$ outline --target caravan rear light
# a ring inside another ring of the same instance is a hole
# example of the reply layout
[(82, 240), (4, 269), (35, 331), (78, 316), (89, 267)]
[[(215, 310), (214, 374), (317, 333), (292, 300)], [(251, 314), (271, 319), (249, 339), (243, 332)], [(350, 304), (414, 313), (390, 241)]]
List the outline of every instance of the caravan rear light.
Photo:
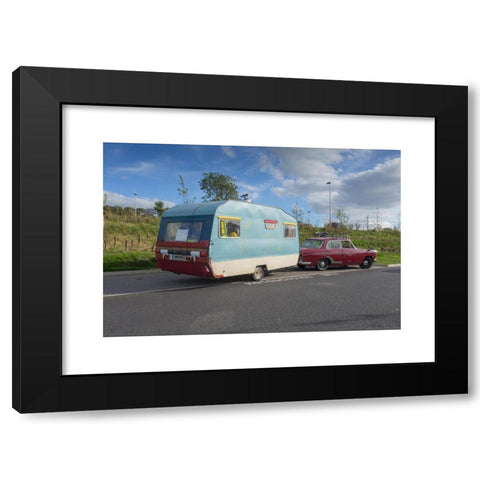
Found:
[(191, 259), (194, 261), (196, 261), (196, 258), (200, 257), (204, 258), (207, 257), (207, 252), (205, 251), (191, 251)]

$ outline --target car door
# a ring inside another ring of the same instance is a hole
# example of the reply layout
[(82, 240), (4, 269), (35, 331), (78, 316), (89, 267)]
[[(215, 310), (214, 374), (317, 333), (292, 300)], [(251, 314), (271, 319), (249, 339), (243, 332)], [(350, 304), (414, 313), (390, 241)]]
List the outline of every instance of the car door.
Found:
[(328, 240), (326, 248), (325, 256), (329, 258), (331, 262), (332, 266), (339, 266), (343, 264), (343, 255), (341, 241), (339, 240)]
[(352, 243), (348, 240), (343, 240), (342, 243), (342, 247), (343, 261), (344, 265), (354, 265), (359, 264), (359, 261), (357, 260), (358, 254)]

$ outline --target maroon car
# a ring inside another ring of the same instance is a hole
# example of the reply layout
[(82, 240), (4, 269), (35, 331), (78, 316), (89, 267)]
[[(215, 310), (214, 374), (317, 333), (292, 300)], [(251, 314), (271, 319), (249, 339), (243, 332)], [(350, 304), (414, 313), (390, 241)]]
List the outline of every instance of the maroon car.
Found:
[(331, 266), (342, 266), (357, 265), (364, 269), (368, 269), (376, 260), (377, 251), (370, 249), (359, 249), (352, 243), (350, 239), (342, 237), (326, 237), (317, 237), (306, 239), (300, 247), (298, 267), (303, 268), (310, 266), (314, 266), (319, 270), (326, 270)]

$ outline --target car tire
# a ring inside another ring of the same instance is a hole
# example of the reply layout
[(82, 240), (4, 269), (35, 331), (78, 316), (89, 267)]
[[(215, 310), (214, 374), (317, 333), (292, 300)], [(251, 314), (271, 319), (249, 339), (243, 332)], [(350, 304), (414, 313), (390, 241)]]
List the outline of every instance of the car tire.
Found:
[(316, 269), (320, 271), (324, 271), (328, 269), (329, 265), (329, 261), (326, 259), (319, 259), (316, 265)]
[(251, 275), (252, 280), (255, 281), (259, 281), (263, 278), (265, 273), (263, 267), (261, 266), (257, 266), (254, 271)]
[(370, 257), (366, 257), (359, 266), (363, 269), (367, 269), (371, 267), (372, 263), (373, 263), (371, 258)]

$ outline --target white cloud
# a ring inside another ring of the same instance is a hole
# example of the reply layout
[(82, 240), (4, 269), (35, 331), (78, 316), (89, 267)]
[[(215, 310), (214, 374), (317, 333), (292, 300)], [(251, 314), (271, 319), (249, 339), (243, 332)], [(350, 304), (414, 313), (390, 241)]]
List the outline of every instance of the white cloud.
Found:
[(113, 167), (108, 169), (109, 174), (114, 175), (121, 175), (123, 179), (128, 178), (129, 175), (146, 176), (151, 176), (157, 167), (154, 162), (147, 162), (141, 161), (133, 166), (127, 167)]
[(152, 199), (138, 196), (136, 201), (134, 196), (130, 197), (114, 192), (104, 191), (104, 194), (107, 194), (107, 199), (106, 204), (111, 206), (130, 207), (135, 208), (135, 204), (139, 208), (150, 209), (154, 208), (155, 202), (159, 200), (163, 202), (165, 207), (169, 208), (175, 206), (175, 203), (167, 200), (163, 200), (156, 198)]
[(335, 176), (335, 170), (333, 165), (339, 163), (345, 159), (340, 150), (336, 149), (291, 148), (274, 148), (272, 151), (278, 160), (276, 167), (284, 177), (305, 178), (314, 178), (318, 180), (327, 181), (331, 176)]
[(273, 187), (269, 190), (277, 196), (281, 197), (284, 196), (295, 196), (293, 195), (289, 195), (289, 193), (286, 188), (282, 187)]
[(236, 156), (234, 151), (232, 147), (226, 146), (222, 146), (221, 149), (224, 154), (230, 158), (235, 158)]
[(280, 181), (284, 179), (284, 177), (282, 173), (278, 167), (278, 161), (272, 155), (262, 152), (258, 155), (257, 160), (259, 164), (260, 171), (266, 173), (270, 175), (275, 179)]
[(336, 209), (344, 209), (351, 222), (362, 223), (368, 215), (371, 221), (373, 217), (381, 217), (381, 223), (391, 226), (400, 224), (400, 158), (389, 159), (372, 167), (370, 150), (362, 150), (275, 148), (270, 156), (264, 155), (260, 160), (260, 169), (270, 174), (278, 181), (269, 190), (278, 197), (305, 197), (308, 204), (301, 206), (305, 210), (310, 210), (312, 214), (327, 218), (329, 213), (329, 189), (326, 181), (331, 181), (331, 204), (333, 217)]
[(239, 194), (248, 193), (250, 200), (259, 200), (262, 196), (262, 192), (266, 191), (269, 187), (269, 184), (258, 184), (260, 185), (249, 184), (242, 182), (238, 182), (237, 185), (239, 188)]
[(357, 206), (371, 206), (387, 208), (398, 206), (400, 203), (400, 158), (396, 158), (377, 165), (373, 169), (354, 174), (348, 175), (342, 179), (341, 185), (341, 189), (337, 198), (338, 202), (348, 205)]
[[(332, 183), (332, 190), (331, 201), (333, 218), (337, 209), (343, 209), (348, 216), (350, 223), (366, 223), (368, 216), (370, 225), (377, 223), (391, 227), (400, 223), (400, 187), (401, 183), (400, 172), (400, 158), (396, 158), (377, 165), (371, 169), (338, 177), (336, 181)], [(312, 192), (307, 196), (310, 206), (317, 212), (327, 216), (328, 210), (328, 190), (326, 189), (322, 192)]]

